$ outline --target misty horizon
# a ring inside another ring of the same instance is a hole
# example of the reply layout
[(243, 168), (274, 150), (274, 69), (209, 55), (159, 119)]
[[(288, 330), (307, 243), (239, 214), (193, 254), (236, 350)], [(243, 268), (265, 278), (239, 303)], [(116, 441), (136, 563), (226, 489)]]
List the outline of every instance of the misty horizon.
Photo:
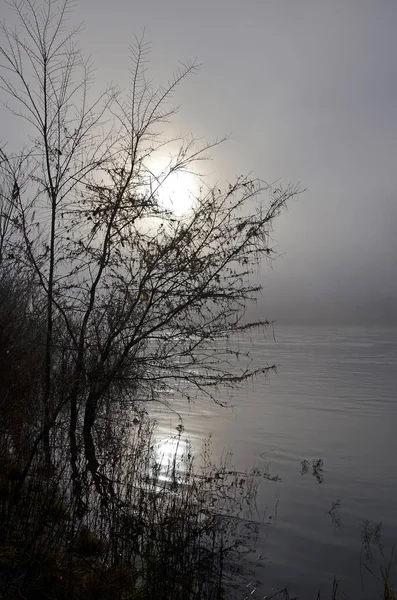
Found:
[[(169, 134), (180, 132), (211, 140), (230, 134), (230, 138), (214, 151), (210, 169), (221, 185), (239, 174), (251, 172), (269, 182), (296, 183), (307, 189), (275, 223), (274, 248), (280, 256), (271, 269), (264, 267), (258, 277), (264, 288), (258, 307), (284, 319), (329, 318), (332, 314), (344, 321), (354, 318), (355, 307), (362, 306), (367, 320), (371, 313), (370, 305), (387, 299), (397, 304), (397, 270), (395, 229), (397, 220), (397, 176), (394, 163), (397, 152), (397, 122), (395, 106), (397, 97), (395, 26), (397, 22), (397, 3), (386, 0), (374, 3), (369, 0), (321, 3), (305, 0), (296, 4), (250, 2), (247, 7), (236, 1), (202, 2), (199, 9), (178, 0), (173, 0), (165, 5), (157, 0), (132, 5), (124, 0), (114, 0), (111, 11), (107, 2), (86, 0), (71, 16), (73, 22), (84, 22), (83, 50), (90, 52), (97, 69), (96, 89), (103, 88), (107, 81), (119, 82), (122, 88), (128, 85), (129, 47), (134, 35), (143, 32), (152, 46), (149, 68), (155, 82), (164, 82), (178, 63), (196, 57), (201, 64), (200, 72), (181, 86), (174, 100), (182, 108)], [(15, 136), (15, 121), (3, 107), (0, 112), (3, 141)], [(390, 318), (395, 323), (395, 310), (390, 308)]]

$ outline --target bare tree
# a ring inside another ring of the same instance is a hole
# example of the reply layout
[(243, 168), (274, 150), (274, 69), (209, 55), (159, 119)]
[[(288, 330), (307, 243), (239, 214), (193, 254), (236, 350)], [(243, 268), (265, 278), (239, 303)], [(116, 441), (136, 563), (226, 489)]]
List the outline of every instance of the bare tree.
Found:
[[(130, 88), (125, 94), (109, 88), (98, 98), (90, 99), (91, 68), (84, 60), (75, 40), (80, 29), (66, 30), (69, 1), (46, 0), (39, 5), (30, 0), (12, 1), (19, 23), (19, 31), (3, 26), (1, 87), (11, 99), (11, 112), (26, 121), (34, 134), (23, 152), (24, 171), (14, 169), (10, 206), (18, 212), (14, 221), (18, 230), (9, 243), (21, 249), (12, 255), (13, 265), (23, 264), (34, 276), (38, 292), (46, 300), (46, 337), (42, 399), (43, 422), (24, 472), (25, 476), (42, 441), (50, 460), (49, 436), (67, 409), (70, 461), (73, 479), (78, 490), (81, 474), (81, 454), (98, 489), (103, 489), (104, 480), (96, 434), (98, 417), (109, 403), (131, 405), (139, 388), (141, 397), (152, 398), (155, 393), (171, 386), (188, 396), (197, 388), (207, 393), (222, 385), (234, 385), (270, 368), (236, 370), (230, 358), (239, 350), (225, 341), (236, 333), (268, 323), (246, 323), (245, 314), (247, 303), (256, 299), (261, 287), (250, 278), (260, 262), (273, 258), (270, 237), (274, 220), (298, 188), (290, 187), (274, 189), (263, 181), (241, 176), (223, 189), (202, 183), (190, 210), (179, 218), (161, 203), (161, 186), (177, 172), (194, 172), (214, 144), (199, 145), (190, 138), (167, 139), (161, 130), (177, 111), (169, 102), (176, 87), (198, 67), (194, 62), (181, 66), (166, 85), (153, 89), (146, 72), (149, 46), (139, 38), (131, 46)], [(162, 174), (152, 172), (153, 159), (177, 142), (179, 146)], [(5, 166), (16, 160), (1, 150)]]

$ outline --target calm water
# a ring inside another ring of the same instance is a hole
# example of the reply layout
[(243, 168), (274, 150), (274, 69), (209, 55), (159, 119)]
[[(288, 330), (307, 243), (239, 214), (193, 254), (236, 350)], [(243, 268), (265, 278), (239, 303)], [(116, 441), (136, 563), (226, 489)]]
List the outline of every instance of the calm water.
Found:
[[(375, 597), (376, 580), (360, 567), (363, 521), (382, 522), (384, 554), (383, 564), (387, 564), (393, 543), (397, 542), (397, 328), (361, 328), (277, 327), (275, 343), (272, 334), (255, 336), (250, 344), (255, 364), (276, 363), (279, 371), (267, 379), (250, 382), (237, 392), (224, 396), (234, 407), (222, 408), (203, 398), (189, 405), (171, 396), (172, 406), (183, 415), (186, 434), (198, 450), (204, 437), (213, 434), (213, 455), (220, 456), (226, 451), (233, 451), (236, 467), (247, 468), (263, 464), (263, 459), (271, 463), (271, 472), (280, 476), (281, 481), (275, 483), (264, 481), (259, 490), (258, 507), (266, 512), (265, 536), (258, 544), (258, 559), (255, 563), (256, 576), (263, 584), (256, 599), (288, 584), (291, 593), (302, 599), (316, 598), (317, 589), (321, 588), (322, 597), (330, 597), (334, 574), (351, 599)], [(159, 423), (158, 435), (165, 438), (174, 434), (178, 421), (174, 414), (155, 412)], [(301, 462), (320, 459), (324, 461), (323, 482), (319, 483), (312, 473), (301, 474)], [(334, 511), (334, 520), (328, 512), (339, 498), (341, 506)], [(377, 576), (379, 566), (375, 556), (370, 565)], [(363, 574), (365, 587), (362, 593), (360, 570)]]

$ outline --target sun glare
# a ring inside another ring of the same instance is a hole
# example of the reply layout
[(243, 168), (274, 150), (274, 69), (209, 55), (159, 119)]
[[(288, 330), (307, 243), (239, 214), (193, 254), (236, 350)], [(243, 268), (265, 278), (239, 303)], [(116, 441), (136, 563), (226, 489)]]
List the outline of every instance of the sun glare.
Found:
[(193, 173), (185, 172), (180, 172), (172, 173), (164, 179), (164, 173), (165, 167), (157, 163), (153, 169), (154, 174), (162, 181), (157, 193), (159, 203), (164, 208), (171, 211), (177, 216), (181, 217), (191, 209), (198, 191), (196, 178)]

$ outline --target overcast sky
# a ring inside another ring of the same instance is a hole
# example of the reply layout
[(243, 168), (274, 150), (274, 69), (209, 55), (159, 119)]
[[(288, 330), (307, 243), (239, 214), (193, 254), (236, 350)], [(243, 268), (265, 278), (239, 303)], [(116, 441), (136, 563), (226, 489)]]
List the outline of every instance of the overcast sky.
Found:
[(85, 21), (83, 46), (96, 63), (99, 81), (112, 80), (127, 84), (128, 46), (134, 35), (146, 30), (146, 38), (152, 42), (151, 68), (156, 82), (166, 81), (178, 62), (197, 57), (202, 66), (198, 75), (186, 80), (175, 97), (182, 106), (177, 122), (178, 129), (211, 139), (228, 134), (232, 137), (215, 155), (214, 166), (221, 178), (250, 171), (268, 181), (299, 182), (307, 191), (276, 224), (275, 236), (278, 251), (284, 255), (274, 264), (273, 271), (263, 270), (264, 300), (271, 317), (278, 316), (278, 305), (288, 311), (292, 299), (295, 306), (318, 304), (322, 309), (346, 302), (352, 305), (378, 298), (397, 297), (397, 72), (397, 0), (202, 0), (198, 3), (187, 0), (79, 0), (74, 18)]

